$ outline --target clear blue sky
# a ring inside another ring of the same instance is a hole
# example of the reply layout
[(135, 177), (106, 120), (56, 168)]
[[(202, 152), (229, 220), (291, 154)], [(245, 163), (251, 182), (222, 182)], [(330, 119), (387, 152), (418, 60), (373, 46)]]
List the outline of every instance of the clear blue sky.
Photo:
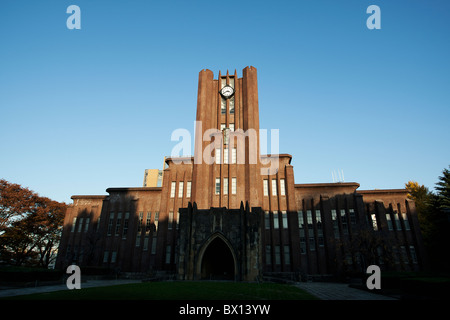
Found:
[[(156, 1), (92, 1), (74, 0), (36, 1), (2, 0), (0, 4), (0, 178), (26, 186), (44, 196), (69, 203), (73, 194), (106, 194), (106, 188), (120, 186), (141, 186), (145, 168), (162, 168), (164, 155), (169, 155), (176, 143), (170, 140), (172, 131), (178, 128), (192, 129), (195, 118), (198, 77), (199, 70), (207, 68), (215, 73), (237, 70), (240, 77), (244, 67), (251, 65), (258, 68), (260, 120), (261, 129), (280, 128), (280, 152), (292, 154), (296, 183), (332, 182), (331, 170), (343, 170), (347, 181), (359, 182), (362, 189), (385, 188), (402, 188), (410, 178), (433, 189), (438, 177), (450, 163), (450, 0), (259, 1), (210, 0)], [(66, 8), (72, 3), (81, 7), (81, 30), (68, 30)], [(368, 30), (366, 8), (373, 3), (381, 8), (381, 30)]]

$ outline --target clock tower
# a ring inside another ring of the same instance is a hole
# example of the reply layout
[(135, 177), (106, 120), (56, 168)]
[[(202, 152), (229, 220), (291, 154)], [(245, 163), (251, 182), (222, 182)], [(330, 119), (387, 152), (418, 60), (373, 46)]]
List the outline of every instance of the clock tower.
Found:
[(243, 69), (242, 77), (238, 78), (236, 71), (232, 74), (221, 75), (220, 71), (216, 80), (212, 71), (206, 69), (199, 72), (194, 158), (192, 196), (192, 201), (196, 203), (199, 209), (206, 209), (212, 207), (226, 207), (232, 209), (239, 208), (241, 201), (249, 203), (250, 207), (262, 206), (262, 181), (260, 173), (259, 116), (257, 78), (257, 69), (251, 66)]

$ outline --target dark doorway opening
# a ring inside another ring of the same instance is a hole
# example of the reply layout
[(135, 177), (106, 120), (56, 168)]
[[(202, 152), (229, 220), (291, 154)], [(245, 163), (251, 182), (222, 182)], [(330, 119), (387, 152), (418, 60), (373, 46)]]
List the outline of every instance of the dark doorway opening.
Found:
[(205, 251), (203, 255), (201, 267), (201, 279), (218, 280), (234, 280), (235, 275), (234, 260), (232, 253), (230, 249), (226, 243), (221, 239), (217, 237), (209, 244)]

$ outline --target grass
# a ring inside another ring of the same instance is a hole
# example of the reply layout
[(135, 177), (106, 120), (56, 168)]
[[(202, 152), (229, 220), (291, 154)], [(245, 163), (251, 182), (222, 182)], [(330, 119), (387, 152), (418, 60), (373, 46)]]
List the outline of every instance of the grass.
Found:
[(175, 281), (173, 282), (150, 282), (120, 285), (104, 287), (96, 287), (77, 290), (68, 290), (11, 297), (5, 299), (18, 300), (316, 300), (317, 298), (303, 290), (287, 284), (231, 282), (207, 282)]

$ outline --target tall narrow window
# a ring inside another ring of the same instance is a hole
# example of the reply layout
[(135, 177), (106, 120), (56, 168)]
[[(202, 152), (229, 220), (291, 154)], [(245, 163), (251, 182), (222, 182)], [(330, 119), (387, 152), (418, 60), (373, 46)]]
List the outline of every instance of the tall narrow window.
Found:
[(237, 150), (238, 149), (234, 148), (232, 150), (232, 159), (231, 163), (234, 164), (236, 164), (237, 160)]
[(278, 211), (274, 211), (273, 214), (273, 219), (274, 229), (278, 229), (279, 227)]
[(111, 257), (111, 263), (115, 263), (117, 258), (117, 251), (113, 251)]
[(152, 241), (151, 254), (156, 254), (157, 242), (157, 237), (153, 237)]
[(74, 217), (73, 220), (72, 225), (71, 232), (73, 232), (77, 229), (76, 228), (77, 217)]
[(184, 182), (180, 181), (179, 183), (178, 198), (182, 198), (183, 196)]
[(172, 246), (168, 245), (166, 247), (166, 258), (165, 260), (166, 264), (169, 264), (171, 259), (171, 247)]
[(236, 194), (237, 188), (236, 183), (237, 185), (236, 177), (233, 177), (232, 180), (232, 188), (231, 192), (232, 194)]
[(407, 217), (407, 214), (406, 213), (402, 213), (403, 222), (405, 227), (405, 230), (410, 230), (410, 226), (409, 221)]
[(116, 236), (120, 234), (121, 223), (122, 219), (122, 214), (123, 213), (119, 212), (117, 218), (116, 224), (115, 233)]
[(105, 252), (104, 250), (103, 263), (107, 263), (108, 261), (109, 255), (109, 251), (106, 250)]
[(377, 221), (376, 216), (375, 214), (371, 214), (372, 226), (374, 231), (377, 231), (378, 229)]
[(230, 110), (230, 114), (234, 114), (235, 110), (235, 98), (234, 96), (229, 99)]
[(285, 191), (285, 179), (280, 179), (280, 195), (284, 196), (286, 194)]
[(229, 153), (228, 150), (229, 150), (228, 148), (224, 148), (224, 153), (223, 158), (224, 158), (223, 160), (224, 164), (228, 164)]
[(234, 123), (230, 123), (229, 126), (230, 131), (234, 132), (235, 131), (235, 127)]
[(222, 131), (226, 128), (226, 124), (225, 123), (221, 123), (220, 127), (220, 131)]
[(173, 211), (171, 211), (169, 212), (168, 225), (168, 230), (172, 230), (173, 226), (173, 215), (174, 215)]
[(215, 194), (218, 195), (220, 194), (220, 178), (216, 178), (215, 181)]
[(269, 180), (265, 179), (263, 181), (263, 192), (264, 196), (268, 196), (269, 195), (268, 186), (268, 181)]
[(290, 247), (287, 245), (286, 244), (283, 248), (284, 254), (284, 261), (285, 265), (289, 265), (290, 263)]
[(341, 220), (343, 232), (345, 235), (348, 234), (348, 230), (347, 217), (345, 209), (341, 209), (340, 212), (341, 216)]
[(154, 236), (156, 236), (158, 229), (159, 213), (160, 212), (155, 212), (154, 223)]
[(85, 226), (84, 230), (85, 234), (87, 232), (89, 228), (90, 218), (86, 218)]
[(81, 218), (79, 219), (78, 232), (82, 232), (82, 230), (84, 218)]
[(272, 179), (272, 196), (276, 196), (277, 194), (277, 181), (276, 179)]
[(389, 213), (386, 213), (387, 224), (388, 226), (388, 230), (391, 231), (393, 230), (393, 223), (392, 225), (391, 217)]
[(215, 154), (216, 164), (220, 164), (221, 162), (221, 155), (220, 150), (221, 152), (220, 148), (216, 148), (215, 150)]
[(307, 210), (307, 219), (308, 229), (310, 229), (310, 231), (313, 227), (312, 211), (311, 210)]
[(265, 211), (265, 221), (264, 219), (265, 223), (264, 223), (265, 225), (265, 229), (268, 230), (270, 229), (270, 216), (269, 211)]
[(334, 209), (332, 209), (331, 212), (332, 216), (333, 226), (334, 235), (335, 239), (339, 239), (340, 238), (339, 229), (338, 219), (337, 215), (337, 211)]
[(288, 225), (287, 212), (285, 211), (280, 212), (282, 213), (282, 227), (285, 229), (289, 228), (288, 227)]
[(224, 178), (223, 185), (223, 194), (227, 195), (228, 193), (228, 178)]
[(266, 245), (265, 256), (266, 261), (266, 265), (271, 265), (271, 247), (270, 245)]
[(275, 246), (275, 262), (277, 265), (281, 264), (281, 257), (280, 246)]
[(147, 212), (146, 220), (146, 224), (145, 231), (146, 236), (148, 236), (151, 230), (151, 212)]
[(171, 185), (170, 197), (173, 198), (175, 197), (175, 193), (176, 183), (177, 182), (173, 181), (172, 180)]
[(124, 239), (126, 239), (127, 234), (128, 230), (129, 222), (129, 212), (126, 212), (125, 215), (123, 230), (122, 237)]
[(401, 225), (401, 223), (399, 219), (399, 214), (396, 212), (394, 212), (394, 217), (396, 228), (399, 232), (400, 231), (402, 230)]
[(114, 212), (111, 212), (110, 215), (108, 223), (107, 234), (109, 237), (112, 233), (112, 231), (114, 216)]
[(226, 99), (223, 97), (221, 97), (221, 114), (226, 114)]
[(186, 197), (189, 198), (191, 197), (191, 188), (192, 182), (190, 181), (187, 182), (186, 193)]

